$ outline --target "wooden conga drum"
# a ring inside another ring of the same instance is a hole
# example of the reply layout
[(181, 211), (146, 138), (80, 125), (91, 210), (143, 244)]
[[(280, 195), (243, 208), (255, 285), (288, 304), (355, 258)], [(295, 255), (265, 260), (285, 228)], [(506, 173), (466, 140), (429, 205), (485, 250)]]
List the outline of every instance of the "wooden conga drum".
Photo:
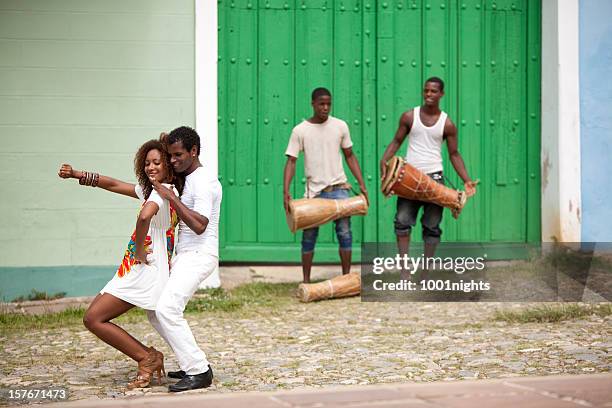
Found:
[(368, 205), (367, 201), (363, 195), (359, 195), (346, 199), (327, 199), (319, 198), (290, 200), (289, 208), (286, 214), (287, 223), (291, 232), (295, 232), (300, 229), (304, 229), (313, 228), (334, 220), (355, 215), (367, 215)]
[(387, 164), (387, 173), (381, 184), (382, 193), (386, 196), (396, 195), (408, 199), (429, 202), (451, 209), (456, 219), (468, 199), (464, 191), (454, 190), (436, 182), (427, 175), (406, 162), (402, 158), (395, 156)]
[(361, 278), (360, 273), (352, 272), (345, 275), (338, 276), (329, 280), (313, 284), (309, 284), (301, 283), (298, 287), (297, 297), (303, 302), (308, 302), (325, 299), (338, 298), (353, 296), (359, 295), (361, 290)]

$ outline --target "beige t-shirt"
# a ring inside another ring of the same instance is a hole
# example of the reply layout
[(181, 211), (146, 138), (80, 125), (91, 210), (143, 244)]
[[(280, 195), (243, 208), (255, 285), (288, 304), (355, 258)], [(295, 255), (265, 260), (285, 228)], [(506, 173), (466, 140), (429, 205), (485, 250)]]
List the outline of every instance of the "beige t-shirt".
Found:
[(313, 198), (327, 186), (348, 182), (344, 172), (342, 158), (340, 149), (350, 148), (353, 144), (350, 135), (348, 125), (343, 120), (330, 116), (323, 124), (313, 124), (306, 120), (294, 127), (285, 154), (297, 158), (300, 151), (304, 151), (304, 161), (306, 180), (306, 186), (305, 197)]

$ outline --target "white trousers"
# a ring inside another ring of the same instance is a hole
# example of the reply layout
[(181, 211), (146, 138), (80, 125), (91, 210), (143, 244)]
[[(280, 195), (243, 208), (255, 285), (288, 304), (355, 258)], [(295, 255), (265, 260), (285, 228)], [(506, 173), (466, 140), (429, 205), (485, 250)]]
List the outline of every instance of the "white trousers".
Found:
[(204, 352), (198, 346), (191, 330), (183, 315), (185, 306), (203, 281), (218, 267), (218, 257), (197, 251), (186, 251), (178, 254), (172, 259), (170, 277), (162, 292), (157, 304), (155, 312), (149, 311), (148, 316), (150, 322), (172, 349), (176, 356), (181, 370), (185, 371), (189, 375), (199, 374), (207, 371), (209, 363)]
[(221, 285), (219, 269), (217, 266), (214, 271), (199, 285), (199, 289), (202, 289), (219, 288)]

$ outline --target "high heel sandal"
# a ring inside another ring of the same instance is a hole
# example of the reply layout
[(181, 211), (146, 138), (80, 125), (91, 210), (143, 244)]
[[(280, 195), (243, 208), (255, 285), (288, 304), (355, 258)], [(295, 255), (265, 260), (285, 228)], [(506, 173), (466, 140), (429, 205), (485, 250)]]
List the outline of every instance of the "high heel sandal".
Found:
[(127, 385), (127, 389), (144, 388), (149, 386), (154, 373), (157, 374), (158, 380), (158, 385), (162, 385), (161, 379), (163, 374), (165, 377), (165, 371), (163, 363), (163, 354), (150, 346), (147, 356), (142, 360), (138, 362), (138, 373), (136, 378)]

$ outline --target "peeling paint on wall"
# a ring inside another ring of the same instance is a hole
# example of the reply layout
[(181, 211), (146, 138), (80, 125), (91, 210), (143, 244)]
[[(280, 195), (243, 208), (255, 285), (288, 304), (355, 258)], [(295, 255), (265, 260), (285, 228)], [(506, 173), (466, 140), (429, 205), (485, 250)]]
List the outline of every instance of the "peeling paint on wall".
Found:
[(542, 164), (542, 184), (541, 186), (543, 192), (548, 186), (548, 182), (549, 172), (551, 168), (552, 167), (549, 158), (549, 154), (547, 150), (546, 152), (544, 152), (545, 156), (544, 160)]

